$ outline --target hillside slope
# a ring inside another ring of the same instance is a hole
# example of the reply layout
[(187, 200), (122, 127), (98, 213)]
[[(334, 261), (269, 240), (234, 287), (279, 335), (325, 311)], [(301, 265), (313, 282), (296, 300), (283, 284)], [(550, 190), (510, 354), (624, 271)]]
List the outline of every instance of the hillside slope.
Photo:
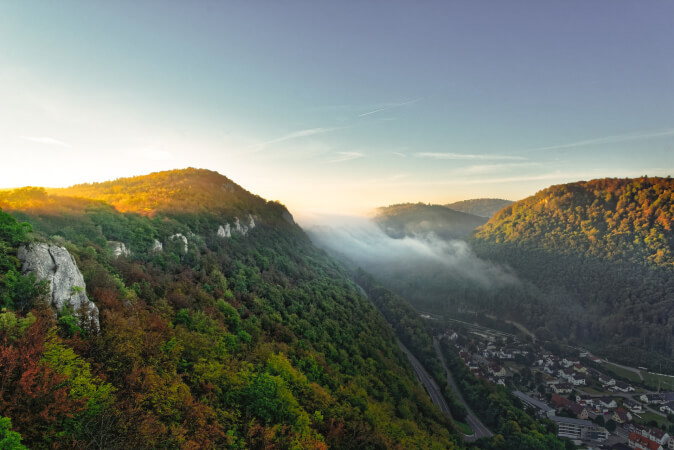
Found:
[[(0, 314), (0, 416), (9, 417), (26, 444), (31, 447), (110, 445), (117, 448), (454, 448), (457, 441), (450, 422), (430, 402), (401, 351), (397, 348), (391, 327), (358, 290), (341, 266), (313, 246), (282, 205), (256, 197), (214, 172), (189, 169), (60, 190), (30, 188), (0, 193), (0, 299), (8, 309)], [(86, 283), (86, 293), (100, 311), (100, 333), (85, 326), (74, 311), (63, 309), (56, 318), (41, 300), (41, 286), (22, 274), (16, 257), (18, 245), (31, 240), (54, 242), (73, 254)]]
[(486, 222), (485, 218), (457, 211), (438, 205), (429, 205), (421, 203), (407, 203), (378, 208), (375, 221), (385, 233), (394, 238), (401, 238), (407, 236), (422, 236), (432, 233), (443, 239), (460, 239), (469, 236), (473, 230)]
[(672, 362), (674, 321), (674, 181), (670, 178), (643, 178), (633, 179), (604, 179), (553, 186), (503, 209), (475, 234), (472, 244), (479, 256), (511, 265), (522, 278), (533, 283), (538, 290), (515, 296), (492, 306), (539, 329), (540, 333), (584, 344), (591, 344), (612, 357), (641, 365), (663, 364), (674, 371)]
[(482, 217), (490, 218), (497, 212), (507, 206), (513, 203), (513, 202), (509, 200), (490, 198), (481, 198), (479, 199), (474, 199), (466, 200), (444, 205), (445, 206), (451, 209), (471, 214)]

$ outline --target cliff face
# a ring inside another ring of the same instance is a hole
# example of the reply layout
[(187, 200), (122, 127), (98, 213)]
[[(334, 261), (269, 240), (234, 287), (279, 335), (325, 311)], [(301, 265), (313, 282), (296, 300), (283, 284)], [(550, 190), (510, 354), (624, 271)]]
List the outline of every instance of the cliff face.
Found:
[(49, 297), (51, 306), (58, 312), (66, 305), (70, 306), (77, 314), (86, 314), (89, 321), (95, 329), (99, 329), (99, 314), (97, 306), (89, 300), (86, 294), (85, 283), (73, 257), (65, 248), (54, 245), (42, 243), (33, 243), (26, 246), (21, 246), (18, 251), (18, 257), (22, 264), (22, 273), (27, 274), (33, 273), (38, 280), (47, 280), (49, 288)]

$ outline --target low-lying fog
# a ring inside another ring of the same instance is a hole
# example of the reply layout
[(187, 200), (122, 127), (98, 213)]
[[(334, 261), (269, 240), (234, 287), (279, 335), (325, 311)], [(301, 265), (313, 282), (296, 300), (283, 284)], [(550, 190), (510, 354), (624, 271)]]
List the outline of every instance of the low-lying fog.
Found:
[(382, 231), (377, 224), (367, 218), (323, 215), (304, 218), (302, 225), (316, 245), (325, 249), (335, 256), (361, 267), (372, 274), (394, 290), (411, 292), (415, 289), (426, 289), (436, 294), (470, 286), (485, 289), (497, 288), (505, 285), (518, 283), (517, 278), (510, 269), (478, 258), (464, 240), (443, 240), (431, 233), (423, 235), (408, 236), (401, 239), (392, 238)]

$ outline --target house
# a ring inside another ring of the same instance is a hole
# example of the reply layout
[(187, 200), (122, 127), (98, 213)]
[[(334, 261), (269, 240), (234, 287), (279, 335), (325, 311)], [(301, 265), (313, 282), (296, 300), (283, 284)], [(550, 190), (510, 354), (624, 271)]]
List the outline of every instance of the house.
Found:
[(551, 402), (555, 408), (565, 409), (571, 404), (570, 400), (566, 398), (556, 394), (553, 394), (551, 398)]
[(636, 450), (664, 450), (662, 445), (636, 432), (632, 432), (629, 436), (628, 446)]
[(587, 373), (587, 368), (581, 364), (577, 363), (578, 364), (574, 364), (573, 367), (574, 371), (581, 373)]
[(573, 402), (569, 404), (568, 409), (570, 412), (576, 416), (576, 418), (581, 419), (587, 420), (589, 416), (589, 412), (588, 409), (581, 405)]
[(674, 402), (668, 402), (668, 403), (661, 405), (659, 409), (661, 410), (659, 411), (669, 414), (674, 414)]
[(674, 439), (671, 439), (667, 432), (658, 428), (650, 428), (640, 425), (633, 425), (633, 431), (630, 435), (630, 447), (637, 449), (662, 449), (668, 446), (673, 449), (674, 447), (672, 443)]
[(601, 407), (609, 409), (613, 409), (617, 407), (617, 404), (615, 400), (609, 397), (601, 397), (595, 400), (595, 404)]
[(671, 439), (667, 432), (661, 429), (656, 427), (649, 428), (649, 439), (650, 439), (664, 446), (668, 443)]
[(552, 389), (555, 394), (570, 394), (572, 390), (572, 386), (568, 383), (556, 383), (551, 386)]
[(489, 372), (492, 376), (497, 377), (502, 377), (506, 376), (506, 372), (505, 368), (504, 368), (499, 365), (495, 363), (491, 363), (489, 366)]
[(589, 359), (593, 362), (599, 364), (601, 364), (603, 362), (600, 357), (595, 356), (591, 356)]
[(561, 360), (561, 364), (565, 367), (569, 368), (573, 366), (574, 364), (578, 364), (581, 362), (580, 361), (572, 359), (573, 358), (564, 358)]
[(588, 384), (585, 382), (587, 381), (585, 376), (578, 374), (573, 374), (568, 381), (575, 386), (584, 385)]
[(617, 423), (622, 424), (630, 422), (632, 419), (632, 415), (625, 409), (621, 407), (616, 410), (611, 418)]
[(613, 387), (613, 390), (618, 391), (625, 393), (634, 391), (634, 388), (628, 384), (620, 381), (617, 381)]
[(613, 386), (616, 384), (616, 380), (606, 375), (602, 374), (598, 375), (598, 380), (604, 387), (609, 386)]
[(502, 349), (498, 352), (498, 357), (501, 359), (506, 359), (511, 360), (509, 359), (514, 359), (514, 355), (511, 349), (504, 349), (506, 348)]
[(590, 395), (586, 394), (576, 394), (575, 398), (577, 403), (582, 404), (590, 405), (594, 405), (594, 401), (592, 397)]
[(650, 405), (653, 404), (662, 404), (666, 403), (666, 401), (664, 393), (654, 393), (650, 394), (644, 394), (639, 397), (641, 401)]
[(448, 331), (445, 332), (445, 336), (451, 341), (458, 339), (458, 335), (456, 332), (448, 330)]
[(643, 412), (643, 408), (641, 403), (635, 401), (630, 399), (624, 399), (623, 404), (623, 406), (631, 411), (636, 413), (640, 413)]

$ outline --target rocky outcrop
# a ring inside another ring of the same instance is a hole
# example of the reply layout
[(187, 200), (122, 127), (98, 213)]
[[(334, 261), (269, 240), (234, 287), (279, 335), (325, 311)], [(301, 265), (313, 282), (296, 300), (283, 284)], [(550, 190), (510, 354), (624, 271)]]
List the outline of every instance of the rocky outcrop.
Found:
[(49, 288), (49, 303), (59, 314), (65, 305), (71, 308), (82, 317), (84, 316), (94, 329), (99, 330), (99, 314), (97, 306), (87, 298), (84, 279), (72, 255), (64, 247), (42, 243), (34, 243), (19, 247), (18, 257), (22, 265), (22, 273), (27, 274), (33, 274), (39, 280), (46, 280)]
[(130, 256), (131, 252), (126, 246), (123, 242), (115, 241), (108, 241), (107, 243), (110, 248), (112, 252), (114, 257), (117, 258), (121, 256)]
[(154, 240), (153, 247), (150, 249), (151, 253), (159, 253), (163, 251), (163, 246), (161, 242), (159, 240), (155, 239)]
[(250, 214), (248, 215), (249, 219), (249, 226), (248, 224), (249, 229), (254, 229), (256, 226), (256, 224), (252, 215)]
[(244, 225), (242, 225), (238, 217), (235, 217), (234, 226), (234, 230), (244, 236), (246, 235), (248, 231), (248, 227)]
[(229, 223), (226, 223), (224, 227), (222, 225), (218, 227), (217, 236), (223, 238), (231, 238), (231, 227)]

